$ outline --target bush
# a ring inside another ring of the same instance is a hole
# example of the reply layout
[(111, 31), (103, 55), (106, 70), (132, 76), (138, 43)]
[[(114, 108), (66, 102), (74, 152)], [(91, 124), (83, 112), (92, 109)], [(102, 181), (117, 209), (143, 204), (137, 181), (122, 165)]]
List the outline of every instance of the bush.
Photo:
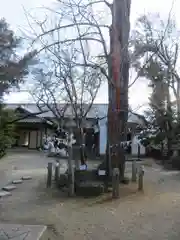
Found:
[(10, 123), (14, 121), (15, 116), (14, 112), (12, 110), (4, 109), (4, 108), (1, 104), (0, 109), (0, 157), (4, 156), (5, 152), (6, 154), (6, 149), (11, 146), (15, 143), (15, 128), (14, 124)]

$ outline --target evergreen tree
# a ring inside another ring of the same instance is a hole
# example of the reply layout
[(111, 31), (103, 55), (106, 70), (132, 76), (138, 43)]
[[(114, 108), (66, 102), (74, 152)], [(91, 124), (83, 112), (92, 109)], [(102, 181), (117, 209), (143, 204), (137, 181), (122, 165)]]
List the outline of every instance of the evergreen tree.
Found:
[(14, 113), (12, 111), (5, 109), (5, 105), (3, 103), (3, 98), (4, 94), (9, 92), (12, 87), (17, 87), (23, 82), (24, 78), (28, 73), (28, 66), (33, 63), (32, 61), (36, 53), (35, 51), (28, 53), (22, 56), (17, 53), (20, 51), (20, 47), (22, 47), (22, 43), (21, 39), (15, 36), (13, 31), (9, 27), (5, 19), (0, 19), (0, 157), (5, 153), (6, 148), (14, 142), (14, 125), (11, 123), (15, 117)]

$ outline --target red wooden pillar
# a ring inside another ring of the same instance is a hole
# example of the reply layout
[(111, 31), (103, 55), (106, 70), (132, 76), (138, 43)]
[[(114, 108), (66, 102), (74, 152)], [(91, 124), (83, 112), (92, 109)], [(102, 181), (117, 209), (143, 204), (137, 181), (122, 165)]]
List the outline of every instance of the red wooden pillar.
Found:
[[(110, 71), (111, 81), (109, 84), (109, 100), (108, 123), (108, 138), (110, 146), (114, 146), (124, 140), (124, 135), (127, 120), (128, 110), (128, 66), (127, 62), (128, 54), (128, 48), (129, 26), (129, 16), (131, 1), (129, 0), (114, 0), (112, 7), (112, 25), (110, 35)], [(116, 166), (121, 164), (122, 158), (122, 150), (120, 154), (120, 149), (114, 149), (116, 157), (111, 157), (112, 165)]]

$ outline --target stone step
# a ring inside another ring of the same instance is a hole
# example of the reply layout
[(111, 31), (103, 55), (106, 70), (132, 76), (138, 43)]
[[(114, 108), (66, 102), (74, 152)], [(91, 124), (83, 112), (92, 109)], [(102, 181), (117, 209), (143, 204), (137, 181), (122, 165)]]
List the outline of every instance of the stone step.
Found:
[(13, 180), (12, 183), (15, 184), (20, 184), (24, 181), (21, 179), (17, 180)]
[(10, 196), (12, 194), (10, 192), (6, 191), (0, 191), (0, 198), (7, 197), (5, 196)]
[(23, 175), (22, 180), (31, 180), (33, 178), (30, 176), (24, 176)]
[[(46, 226), (40, 225), (26, 225), (12, 224), (8, 224), (0, 223), (0, 239), (5, 240), (5, 239), (22, 240), (24, 239), (29, 240), (49, 240), (47, 239), (55, 240), (55, 237), (51, 234), (49, 232)], [(8, 238), (6, 237), (9, 236)]]
[(4, 191), (11, 191), (17, 188), (15, 185), (8, 185), (2, 188)]

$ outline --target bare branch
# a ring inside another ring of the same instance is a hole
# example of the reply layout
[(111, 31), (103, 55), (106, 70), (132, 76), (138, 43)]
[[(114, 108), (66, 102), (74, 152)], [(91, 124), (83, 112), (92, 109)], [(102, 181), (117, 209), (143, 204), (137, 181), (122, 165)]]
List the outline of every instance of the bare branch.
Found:
[(109, 30), (109, 26), (105, 25), (101, 25), (99, 26), (95, 24), (91, 23), (92, 24), (88, 23), (78, 22), (75, 25), (75, 23), (62, 26), (57, 26), (54, 28), (47, 31), (46, 31), (38, 36), (32, 43), (33, 44), (37, 41), (42, 37), (46, 35), (48, 35), (52, 33), (53, 32), (60, 30), (71, 28), (76, 27), (74, 26), (78, 24), (78, 26), (86, 26), (97, 27), (101, 27), (108, 28)]

